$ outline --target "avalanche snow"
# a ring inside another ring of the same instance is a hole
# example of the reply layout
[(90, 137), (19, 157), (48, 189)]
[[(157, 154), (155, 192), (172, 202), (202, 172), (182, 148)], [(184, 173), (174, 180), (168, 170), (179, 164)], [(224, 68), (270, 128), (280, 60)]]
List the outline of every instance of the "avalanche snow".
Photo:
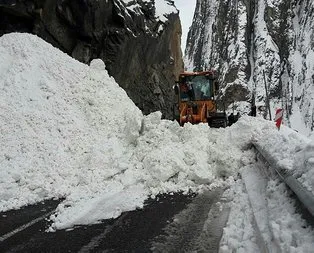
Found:
[[(255, 154), (251, 147), (253, 141), (269, 150), (269, 154), (279, 163), (298, 174), (300, 182), (311, 191), (314, 192), (314, 166), (313, 143), (296, 132), (285, 127), (278, 131), (274, 123), (263, 119), (244, 116), (233, 126), (222, 129), (212, 129), (204, 124), (179, 126), (177, 122), (161, 119), (161, 113), (157, 112), (144, 116), (114, 79), (108, 75), (102, 60), (93, 60), (89, 66), (80, 63), (34, 35), (13, 33), (4, 35), (0, 39), (0, 131), (0, 139), (2, 146), (0, 152), (0, 212), (17, 208), (51, 198), (65, 198), (51, 217), (53, 224), (50, 230), (67, 228), (79, 224), (91, 224), (107, 218), (118, 217), (122, 212), (142, 207), (145, 199), (156, 194), (178, 191), (200, 191), (218, 186), (230, 186), (229, 195), (234, 197), (234, 208), (241, 208), (236, 200), (245, 207), (248, 203), (240, 183), (239, 173), (248, 166), (255, 166)], [(225, 241), (232, 240), (232, 220), (228, 219), (230, 227), (225, 230), (222, 249), (233, 248)], [(306, 245), (314, 245), (312, 230)], [(305, 233), (301, 226), (297, 228), (301, 236)], [(275, 183), (264, 192), (276, 189)], [(272, 225), (276, 227), (276, 218), (272, 218)]]

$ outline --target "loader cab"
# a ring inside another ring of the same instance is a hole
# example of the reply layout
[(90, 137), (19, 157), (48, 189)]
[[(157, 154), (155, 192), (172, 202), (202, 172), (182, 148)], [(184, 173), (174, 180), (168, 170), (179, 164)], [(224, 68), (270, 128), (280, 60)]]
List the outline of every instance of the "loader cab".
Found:
[(203, 72), (184, 72), (179, 75), (179, 79), (174, 87), (174, 89), (176, 96), (176, 101), (173, 107), (173, 115), (182, 127), (186, 123), (196, 124), (201, 123), (208, 123), (209, 126), (214, 127), (225, 127), (227, 123), (226, 112), (217, 112), (217, 104), (215, 100), (219, 88), (218, 85), (215, 71), (207, 71)]
[(182, 78), (180, 82), (180, 95), (181, 101), (190, 101), (207, 100), (212, 98), (213, 94), (213, 80), (208, 78), (204, 76), (187, 76)]
[(204, 72), (200, 73), (184, 73), (179, 76), (178, 86), (176, 94), (177, 93), (181, 102), (192, 101), (209, 100), (213, 100), (215, 93), (216, 88), (214, 76), (212, 72)]

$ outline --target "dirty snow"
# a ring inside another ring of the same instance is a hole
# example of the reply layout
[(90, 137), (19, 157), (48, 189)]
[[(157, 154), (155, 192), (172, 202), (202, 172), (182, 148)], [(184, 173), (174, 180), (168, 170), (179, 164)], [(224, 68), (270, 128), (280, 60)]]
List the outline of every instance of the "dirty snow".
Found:
[[(237, 204), (237, 198), (241, 198), (241, 181), (239, 173), (255, 163), (255, 155), (251, 148), (253, 142), (270, 150), (275, 160), (294, 171), (299, 177), (304, 186), (313, 191), (314, 187), (313, 175), (314, 171), (313, 143), (293, 130), (284, 128), (278, 132), (274, 123), (260, 118), (243, 117), (231, 127), (223, 129), (211, 129), (206, 124), (180, 126), (175, 122), (161, 119), (161, 113), (157, 112), (144, 116), (115, 81), (106, 71), (104, 63), (100, 60), (93, 60), (89, 66), (80, 63), (33, 35), (13, 33), (0, 37), (0, 75), (0, 139), (2, 146), (0, 153), (0, 212), (51, 198), (65, 198), (51, 218), (53, 224), (50, 230), (68, 228), (75, 225), (96, 223), (103, 219), (118, 217), (122, 212), (142, 207), (145, 199), (156, 194), (177, 191), (199, 191), (205, 188), (220, 186), (230, 182), (230, 194), (234, 199), (231, 215), (238, 209), (244, 211), (237, 220), (229, 220), (228, 226), (233, 229), (225, 230), (222, 249), (228, 251), (228, 240), (239, 240), (234, 245), (247, 241), (246, 246), (252, 249), (258, 245), (243, 234), (241, 238), (236, 236), (238, 223), (243, 227), (252, 226), (249, 220), (241, 222), (243, 218), (253, 217), (254, 211), (246, 210), (249, 204), (249, 195), (244, 196), (242, 207)], [(297, 231), (306, 243), (306, 247), (314, 246), (314, 232), (309, 230), (306, 238), (300, 219), (289, 206), (289, 220), (288, 225), (278, 227), (275, 222), (272, 230), (276, 239), (282, 233), (290, 238), (291, 226), (290, 221), (297, 221)], [(280, 208), (274, 203), (288, 199), (278, 194), (268, 194), (270, 209), (280, 213)], [(283, 188), (282, 184), (275, 182), (269, 191)], [(296, 251), (303, 247), (297, 244)], [(277, 217), (271, 217), (272, 221), (277, 221)]]

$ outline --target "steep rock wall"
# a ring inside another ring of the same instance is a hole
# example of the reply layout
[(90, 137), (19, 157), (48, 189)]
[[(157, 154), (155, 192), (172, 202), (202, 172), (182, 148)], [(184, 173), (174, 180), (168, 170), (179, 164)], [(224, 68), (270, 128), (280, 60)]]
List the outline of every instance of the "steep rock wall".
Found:
[[(181, 29), (178, 12), (171, 1), (163, 0), (150, 1), (142, 0), (127, 1), (123, 0), (79, 0), (75, 1), (67, 0), (30, 0), (26, 1), (12, 0), (5, 0), (0, 3), (0, 35), (9, 32), (27, 32), (36, 34), (55, 46), (82, 62), (88, 63), (95, 58), (101, 58), (105, 63), (109, 72), (123, 88), (144, 113), (160, 110), (167, 119), (172, 117), (171, 109), (173, 101), (172, 86), (178, 74), (183, 68), (182, 56), (180, 47)], [(168, 12), (162, 14), (161, 9), (157, 5), (166, 5)]]
[[(219, 71), (219, 80), (222, 85), (222, 90), (220, 95), (224, 100), (226, 104), (230, 104), (231, 102), (245, 99), (248, 95), (249, 91), (247, 85), (250, 74), (250, 67), (247, 55), (246, 56), (248, 41), (246, 28), (247, 22), (246, 11), (246, 7), (244, 3), (240, 1), (225, 1), (208, 0), (204, 1), (197, 1), (195, 16), (188, 37), (187, 46), (185, 54), (186, 56), (185, 62), (188, 69), (199, 70), (214, 68)], [(193, 37), (196, 39), (194, 44)]]
[(245, 101), (250, 102), (254, 94), (259, 112), (269, 119), (268, 112), (265, 108), (266, 102), (266, 95), (265, 82), (269, 92), (271, 112), (274, 113), (274, 109), (280, 107), (285, 108), (285, 123), (306, 134), (314, 130), (314, 60), (313, 56), (314, 50), (314, 2), (309, 0), (298, 1), (294, 0), (240, 0), (236, 1), (226, 0), (198, 0), (192, 26), (189, 33), (185, 55), (185, 66), (190, 69), (199, 70), (209, 68), (217, 68), (222, 88), (220, 96), (228, 105), (235, 101)]

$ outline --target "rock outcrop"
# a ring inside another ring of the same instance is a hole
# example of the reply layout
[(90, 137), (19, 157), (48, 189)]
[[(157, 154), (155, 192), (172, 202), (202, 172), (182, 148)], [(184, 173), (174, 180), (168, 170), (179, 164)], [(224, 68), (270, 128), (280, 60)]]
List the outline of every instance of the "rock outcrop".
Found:
[(218, 70), (222, 87), (221, 96), (228, 105), (235, 101), (249, 101), (254, 94), (257, 105), (265, 114), (266, 95), (265, 82), (270, 98), (270, 106), (273, 114), (275, 108), (280, 107), (285, 108), (285, 123), (306, 134), (314, 130), (314, 71), (314, 2), (309, 0), (256, 0), (252, 1), (244, 0), (235, 1), (197, 0), (196, 10), (192, 26), (189, 33), (185, 55), (185, 64), (188, 69), (195, 69), (214, 68)]
[[(35, 34), (82, 62), (88, 63), (95, 58), (101, 58), (105, 63), (108, 71), (125, 90), (131, 98), (145, 114), (158, 110), (162, 111), (164, 117), (171, 118), (172, 114), (171, 110), (173, 101), (172, 86), (178, 74), (183, 68), (182, 56), (180, 47), (181, 27), (178, 12), (174, 6), (172, 1), (164, 0), (147, 1), (143, 0), (104, 0), (100, 1), (96, 0), (29, 0), (25, 1), (13, 0), (5, 0), (0, 2), (0, 17), (1, 23), (0, 34), (12, 32), (26, 32)], [(169, 11), (163, 13), (164, 8)]]

